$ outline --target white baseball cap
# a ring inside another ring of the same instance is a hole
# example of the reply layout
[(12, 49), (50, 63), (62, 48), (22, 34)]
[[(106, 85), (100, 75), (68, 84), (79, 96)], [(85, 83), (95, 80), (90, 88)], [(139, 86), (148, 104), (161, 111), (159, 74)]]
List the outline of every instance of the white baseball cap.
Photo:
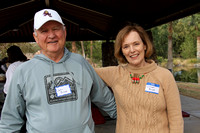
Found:
[(41, 10), (35, 13), (34, 20), (34, 30), (38, 30), (42, 25), (49, 21), (56, 21), (62, 24), (63, 26), (64, 24), (60, 16), (55, 10), (49, 9), (44, 9), (42, 10)]

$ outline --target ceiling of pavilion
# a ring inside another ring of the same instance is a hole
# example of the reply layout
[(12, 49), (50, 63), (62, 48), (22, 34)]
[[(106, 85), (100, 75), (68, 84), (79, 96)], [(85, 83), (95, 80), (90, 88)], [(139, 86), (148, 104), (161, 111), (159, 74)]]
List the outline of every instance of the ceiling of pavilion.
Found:
[(67, 28), (67, 40), (71, 41), (90, 40), (110, 40), (114, 39), (118, 31), (128, 22), (140, 24), (142, 26), (147, 30), (153, 27), (196, 13), (200, 12), (200, 0), (0, 0), (0, 43), (17, 42), (33, 42), (34, 40), (32, 35), (33, 29), (33, 17), (36, 11), (46, 8), (50, 8), (56, 10), (61, 16)]

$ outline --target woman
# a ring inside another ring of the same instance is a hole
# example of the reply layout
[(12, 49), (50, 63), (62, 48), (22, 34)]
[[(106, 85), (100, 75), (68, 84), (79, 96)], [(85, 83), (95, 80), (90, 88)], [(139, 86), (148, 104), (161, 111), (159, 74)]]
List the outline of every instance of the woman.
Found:
[(115, 47), (115, 56), (118, 60), (121, 65), (109, 67), (99, 68), (94, 69), (100, 76), (112, 89), (115, 96), (116, 101), (117, 105), (117, 121), (116, 132), (119, 133), (183, 133), (183, 122), (181, 108), (180, 97), (178, 89), (175, 81), (173, 76), (170, 71), (164, 68), (158, 66), (152, 58), (154, 53), (153, 45), (144, 29), (137, 25), (130, 25), (123, 28), (118, 34), (116, 38)]
[(12, 45), (14, 46), (12, 46), (7, 49), (8, 61), (10, 64), (6, 72), (6, 82), (4, 86), (4, 89), (5, 97), (8, 91), (9, 85), (12, 78), (12, 76), (16, 68), (25, 61), (27, 61), (27, 57), (26, 57), (18, 46)]

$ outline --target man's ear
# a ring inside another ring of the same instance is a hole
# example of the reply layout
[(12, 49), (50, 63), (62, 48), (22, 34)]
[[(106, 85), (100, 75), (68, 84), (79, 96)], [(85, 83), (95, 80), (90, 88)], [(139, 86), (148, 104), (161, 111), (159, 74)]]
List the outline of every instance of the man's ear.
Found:
[(35, 30), (33, 33), (33, 36), (37, 44), (38, 44), (37, 32)]
[(65, 25), (64, 27), (65, 33), (65, 39), (67, 35), (67, 30)]

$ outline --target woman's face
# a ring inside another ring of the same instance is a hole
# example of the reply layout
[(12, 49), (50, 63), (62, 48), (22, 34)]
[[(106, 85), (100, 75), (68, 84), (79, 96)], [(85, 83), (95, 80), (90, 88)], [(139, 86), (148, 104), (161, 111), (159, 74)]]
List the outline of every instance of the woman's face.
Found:
[(122, 52), (126, 59), (129, 63), (131, 65), (137, 67), (145, 66), (146, 62), (144, 56), (145, 58), (145, 55), (146, 45), (144, 45), (138, 33), (134, 31), (132, 31), (126, 36), (125, 37), (122, 43)]

